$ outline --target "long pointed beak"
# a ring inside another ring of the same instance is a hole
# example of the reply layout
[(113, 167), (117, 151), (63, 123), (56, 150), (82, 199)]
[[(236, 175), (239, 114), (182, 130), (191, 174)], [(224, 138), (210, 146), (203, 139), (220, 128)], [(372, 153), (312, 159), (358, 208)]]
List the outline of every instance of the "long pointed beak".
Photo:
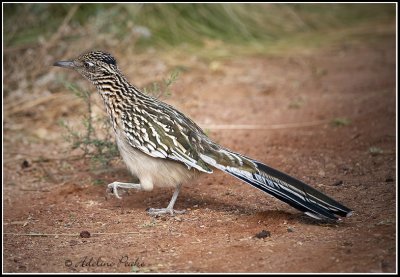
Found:
[(58, 61), (54, 63), (53, 66), (57, 66), (67, 68), (71, 68), (72, 70), (75, 66), (74, 62), (72, 61)]

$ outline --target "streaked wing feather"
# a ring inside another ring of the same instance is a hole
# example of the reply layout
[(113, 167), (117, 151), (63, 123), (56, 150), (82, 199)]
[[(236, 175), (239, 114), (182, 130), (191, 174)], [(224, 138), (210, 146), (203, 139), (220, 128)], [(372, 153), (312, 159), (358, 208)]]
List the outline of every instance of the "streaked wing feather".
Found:
[[(208, 173), (213, 173), (212, 169), (199, 157), (198, 151), (201, 147), (201, 143), (198, 134), (204, 134), (202, 130), (193, 122), (185, 116), (167, 104), (157, 101), (157, 107), (144, 109), (137, 109), (135, 113), (127, 113), (122, 116), (122, 120), (123, 130), (130, 145), (153, 157), (168, 159), (183, 163), (189, 168), (194, 168), (200, 171)], [(153, 103), (146, 103), (147, 106), (155, 104)]]

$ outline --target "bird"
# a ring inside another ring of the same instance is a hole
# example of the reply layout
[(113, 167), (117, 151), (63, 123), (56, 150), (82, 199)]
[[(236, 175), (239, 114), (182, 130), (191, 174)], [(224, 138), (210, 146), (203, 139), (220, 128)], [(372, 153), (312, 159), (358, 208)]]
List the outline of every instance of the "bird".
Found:
[(115, 135), (117, 145), (122, 158), (132, 175), (136, 176), (139, 182), (135, 183), (127, 183), (115, 181), (107, 185), (107, 192), (113, 194), (117, 198), (121, 198), (118, 191), (122, 189), (133, 189), (145, 191), (151, 191), (156, 187), (169, 187), (175, 189), (167, 208), (150, 208), (146, 211), (153, 216), (168, 214), (173, 215), (186, 212), (182, 210), (175, 210), (174, 206), (179, 194), (182, 185), (193, 181), (202, 174), (212, 174), (217, 169), (229, 174), (260, 190), (273, 196), (315, 219), (329, 221), (338, 221), (351, 215), (353, 211), (335, 200), (300, 180), (256, 160), (228, 149), (213, 141), (195, 122), (172, 106), (151, 95), (146, 94), (130, 83), (120, 70), (114, 57), (108, 52), (96, 50), (92, 50), (79, 55), (73, 59), (54, 62), (54, 66), (75, 70), (95, 86), (103, 101)]

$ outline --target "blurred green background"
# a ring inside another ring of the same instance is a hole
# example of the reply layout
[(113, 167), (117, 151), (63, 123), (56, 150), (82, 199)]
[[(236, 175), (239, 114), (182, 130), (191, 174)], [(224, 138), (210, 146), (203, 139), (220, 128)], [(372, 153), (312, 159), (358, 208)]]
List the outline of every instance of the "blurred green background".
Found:
[[(169, 71), (177, 67), (182, 69), (187, 68), (190, 60), (201, 61), (215, 69), (215, 61), (249, 55), (262, 56), (273, 55), (282, 56), (304, 54), (312, 55), (321, 48), (335, 46), (342, 48), (355, 44), (380, 43), (383, 37), (395, 38), (396, 4), (191, 4), (93, 4), (9, 3), (3, 5), (3, 56), (4, 82), (3, 96), (14, 103), (18, 98), (33, 97), (33, 91), (43, 94), (47, 89), (52, 92), (57, 90), (49, 80), (55, 79), (48, 67), (57, 59), (75, 56), (82, 52), (95, 49), (104, 50), (127, 59), (119, 59), (120, 65), (134, 61), (144, 67), (146, 60), (165, 61)], [(148, 74), (149, 80), (141, 78), (145, 84), (155, 78), (154, 74)], [(23, 93), (30, 90), (31, 94)]]
[(215, 41), (233, 46), (245, 46), (253, 50), (264, 51), (274, 47), (284, 48), (298, 44), (302, 46), (318, 46), (338, 39), (338, 30), (353, 30), (362, 26), (366, 28), (366, 34), (380, 25), (395, 20), (396, 12), (395, 4), (200, 4), (39, 4), (32, 4), (4, 4), (4, 47), (9, 48), (23, 48), (33, 44), (38, 44), (54, 39), (54, 33), (60, 39), (71, 44), (81, 39), (85, 40), (89, 47), (105, 47), (109, 46), (128, 47), (135, 47), (135, 51), (140, 51), (150, 46), (164, 48), (182, 46), (195, 50)]

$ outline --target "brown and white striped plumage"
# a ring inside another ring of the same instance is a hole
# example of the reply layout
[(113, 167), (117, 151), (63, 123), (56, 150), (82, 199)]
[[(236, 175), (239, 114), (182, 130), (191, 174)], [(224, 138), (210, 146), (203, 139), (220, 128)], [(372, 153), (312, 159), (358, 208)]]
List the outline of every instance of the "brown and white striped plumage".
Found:
[[(164, 186), (179, 187), (174, 196), (178, 195), (180, 185), (195, 177), (200, 173), (212, 173), (214, 168), (222, 170), (265, 192), (269, 193), (311, 216), (320, 219), (337, 219), (337, 216), (347, 216), (351, 214), (351, 210), (325, 195), (300, 181), (250, 158), (233, 152), (211, 141), (198, 125), (183, 114), (171, 106), (157, 99), (145, 94), (129, 83), (119, 70), (115, 60), (110, 54), (99, 51), (95, 51), (86, 53), (71, 61), (63, 61), (55, 63), (56, 66), (71, 68), (79, 72), (96, 86), (104, 102), (116, 135), (117, 143), (121, 154), (130, 171), (140, 180), (140, 189), (147, 190), (152, 190), (154, 186)], [(171, 200), (170, 206), (176, 202)]]

